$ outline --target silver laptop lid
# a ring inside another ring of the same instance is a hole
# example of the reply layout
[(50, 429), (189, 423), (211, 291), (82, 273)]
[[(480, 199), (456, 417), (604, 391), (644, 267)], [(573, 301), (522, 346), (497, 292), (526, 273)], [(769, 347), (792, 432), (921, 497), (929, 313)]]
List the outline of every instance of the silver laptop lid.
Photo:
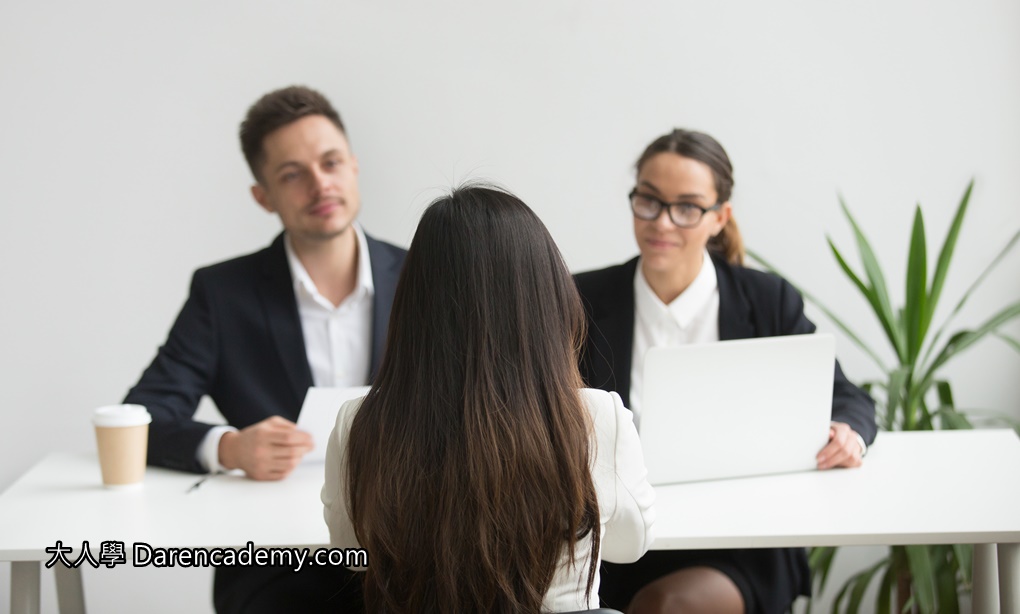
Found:
[(644, 385), (640, 435), (652, 485), (810, 470), (816, 467), (815, 455), (827, 444), (832, 402), (835, 339), (830, 334), (813, 334), (718, 342), (648, 350), (645, 360)]

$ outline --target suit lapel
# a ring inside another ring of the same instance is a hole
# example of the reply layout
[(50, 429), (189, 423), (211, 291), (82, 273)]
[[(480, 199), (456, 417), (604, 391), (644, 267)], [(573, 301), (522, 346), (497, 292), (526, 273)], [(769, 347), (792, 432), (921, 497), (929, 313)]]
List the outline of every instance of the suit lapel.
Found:
[[(281, 233), (263, 253), (262, 274), (258, 282), (267, 325), (289, 382), (300, 405), (313, 381), (308, 360), (291, 276)], [(296, 415), (289, 417), (296, 420)]]
[(635, 313), (635, 307), (633, 285), (638, 261), (636, 257), (615, 270), (616, 278), (608, 280), (604, 287), (610, 293), (600, 304), (597, 311), (592, 314), (592, 320), (595, 330), (589, 331), (589, 335), (593, 342), (592, 351), (596, 353), (592, 358), (592, 385), (602, 387), (607, 384), (621, 396), (627, 406), (629, 406)]
[(749, 301), (740, 288), (729, 265), (713, 256), (712, 261), (716, 269), (719, 294), (719, 340), (747, 339), (757, 336)]
[(366, 235), (374, 288), (372, 327), (372, 352), (370, 360), (370, 368), (369, 383), (373, 382), (377, 374), (385, 347), (389, 318), (402, 262), (393, 249), (389, 249), (386, 245)]

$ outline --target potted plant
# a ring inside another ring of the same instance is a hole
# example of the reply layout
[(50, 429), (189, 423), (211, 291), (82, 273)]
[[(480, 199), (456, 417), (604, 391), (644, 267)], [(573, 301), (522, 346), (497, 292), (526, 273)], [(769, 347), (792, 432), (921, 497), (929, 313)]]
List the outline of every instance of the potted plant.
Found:
[[(1020, 352), (1020, 342), (1000, 332), (1002, 326), (1020, 315), (1020, 299), (1001, 308), (977, 327), (951, 330), (950, 325), (976, 288), (1014, 247), (1020, 237), (1019, 229), (958, 300), (955, 307), (935, 330), (933, 322), (974, 185), (971, 180), (958, 206), (930, 276), (922, 207), (916, 207), (909, 245), (904, 304), (895, 309), (877, 256), (841, 197), (840, 205), (853, 230), (863, 270), (863, 275), (850, 266), (831, 238), (826, 239), (842, 272), (864, 297), (882, 329), (894, 359), (890, 363), (819, 300), (799, 287), (804, 298), (817, 306), (849, 339), (870, 357), (882, 372), (880, 379), (863, 385), (875, 397), (880, 429), (888, 430), (972, 429), (974, 416), (957, 408), (949, 382), (941, 377), (941, 370), (959, 353), (989, 336), (996, 336)], [(959, 611), (959, 596), (971, 588), (972, 547), (968, 545), (892, 546), (882, 560), (852, 576), (840, 589), (832, 611), (858, 612), (868, 586), (878, 577), (877, 613), (913, 611), (950, 613)], [(809, 559), (817, 593), (825, 588), (836, 547), (812, 548)], [(768, 269), (777, 270), (756, 253), (748, 254)], [(988, 421), (1013, 422), (1000, 416), (985, 416)]]

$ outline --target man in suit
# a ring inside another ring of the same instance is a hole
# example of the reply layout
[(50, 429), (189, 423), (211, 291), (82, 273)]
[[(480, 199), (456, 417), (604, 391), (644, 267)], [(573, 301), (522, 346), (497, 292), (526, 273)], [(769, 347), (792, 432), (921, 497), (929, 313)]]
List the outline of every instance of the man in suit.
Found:
[[(380, 363), (394, 291), (405, 250), (368, 237), (355, 221), (359, 211), (358, 166), (339, 115), (323, 95), (306, 87), (289, 87), (266, 94), (250, 108), (240, 130), (242, 149), (255, 180), (250, 192), (260, 207), (280, 217), (284, 230), (265, 250), (200, 269), (194, 274), (190, 294), (167, 339), (124, 402), (145, 405), (151, 414), (148, 463), (185, 471), (206, 472), (239, 469), (256, 481), (285, 479), (312, 447), (311, 435), (297, 429), (295, 423), (308, 386), (352, 386), (370, 383)], [(344, 568), (308, 567), (296, 574), (285, 568), (235, 567), (216, 570), (213, 601), (220, 612), (349, 610), (360, 602), (359, 585)], [(215, 426), (194, 421), (194, 413), (203, 395), (210, 395), (229, 425)]]

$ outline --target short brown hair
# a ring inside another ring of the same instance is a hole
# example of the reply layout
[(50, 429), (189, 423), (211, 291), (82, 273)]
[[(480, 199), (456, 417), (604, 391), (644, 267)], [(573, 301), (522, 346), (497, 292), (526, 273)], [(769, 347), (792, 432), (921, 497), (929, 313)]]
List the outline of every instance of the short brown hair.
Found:
[(321, 115), (329, 119), (346, 137), (346, 131), (339, 115), (325, 96), (313, 89), (303, 86), (291, 86), (270, 92), (264, 95), (250, 107), (240, 127), (240, 137), (242, 150), (248, 164), (256, 180), (261, 181), (260, 169), (265, 160), (263, 142), (266, 136), (277, 129), (309, 115)]

